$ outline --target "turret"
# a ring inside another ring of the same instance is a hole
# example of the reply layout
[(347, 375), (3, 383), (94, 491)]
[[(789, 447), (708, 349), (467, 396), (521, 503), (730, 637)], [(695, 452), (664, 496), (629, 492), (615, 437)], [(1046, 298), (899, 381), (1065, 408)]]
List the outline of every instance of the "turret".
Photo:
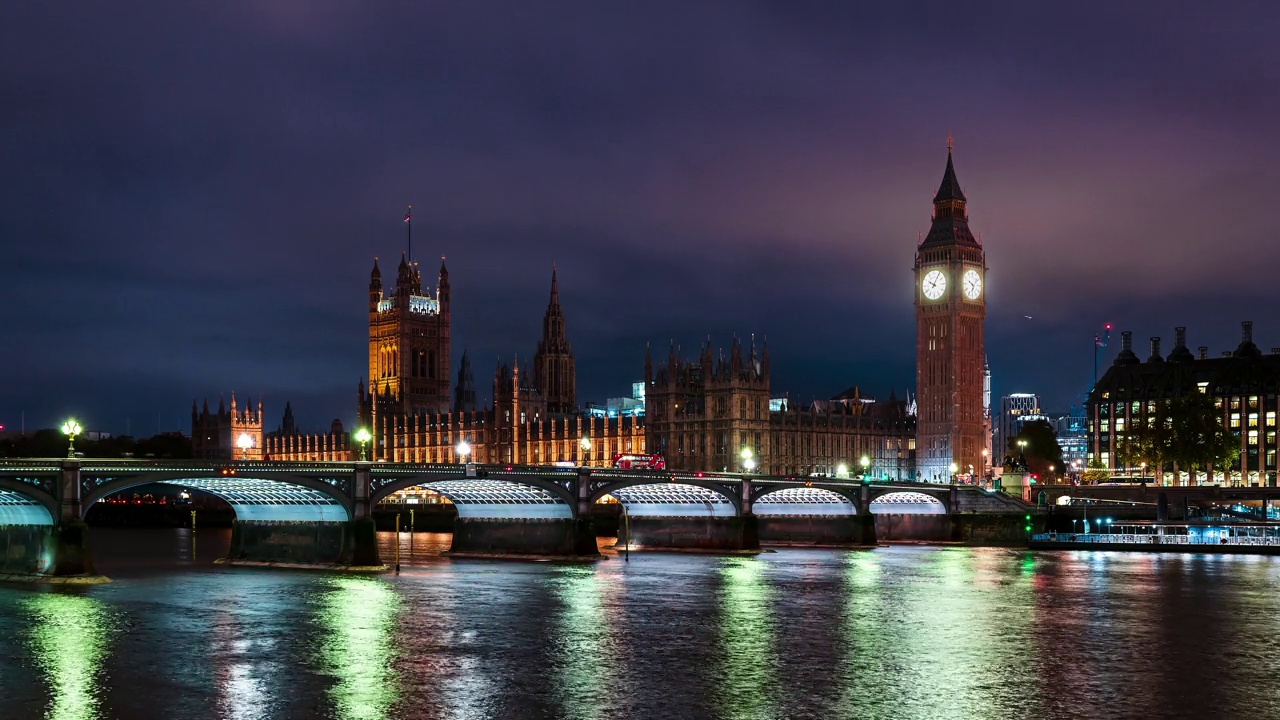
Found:
[(445, 257), (442, 255), (440, 268), (438, 274), (437, 299), (440, 305), (441, 314), (445, 316), (449, 316), (450, 292), (449, 276), (445, 261)]
[(378, 304), (382, 298), (382, 290), (381, 275), (376, 256), (375, 257), (373, 268), (370, 275), (369, 296), (369, 310), (371, 314), (376, 313)]

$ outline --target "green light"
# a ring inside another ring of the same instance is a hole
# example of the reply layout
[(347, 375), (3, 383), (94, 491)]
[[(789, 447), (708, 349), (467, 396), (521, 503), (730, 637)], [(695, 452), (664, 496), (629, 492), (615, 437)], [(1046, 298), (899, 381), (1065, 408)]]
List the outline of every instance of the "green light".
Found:
[(107, 692), (102, 683), (103, 662), (114, 622), (102, 602), (87, 597), (54, 593), (42, 593), (28, 599), (24, 604), (31, 617), (30, 646), (36, 665), (43, 671), (49, 686), (50, 705), (46, 716), (47, 720), (91, 720), (101, 717), (99, 704)]
[(753, 558), (725, 558), (720, 568), (721, 581), (720, 602), (720, 632), (719, 641), (722, 684), (718, 685), (722, 694), (721, 703), (728, 718), (776, 717), (775, 700), (771, 693), (778, 685), (775, 671), (772, 632), (772, 599), (769, 585), (763, 574), (762, 562)]
[(399, 678), (394, 665), (397, 652), (395, 640), (396, 620), (400, 610), (400, 597), (383, 580), (370, 578), (338, 577), (326, 580), (331, 589), (319, 604), (317, 623), (327, 631), (319, 649), (321, 670), (336, 679), (329, 693), (337, 717), (343, 720), (360, 720), (388, 717), (399, 696)]
[(564, 608), (559, 614), (558, 637), (555, 647), (559, 656), (554, 683), (562, 710), (561, 718), (608, 718), (606, 699), (616, 700), (610, 688), (616, 685), (616, 659), (612, 648), (615, 641), (605, 609), (610, 588), (597, 574), (597, 567), (579, 566), (558, 567), (553, 580), (556, 594)]

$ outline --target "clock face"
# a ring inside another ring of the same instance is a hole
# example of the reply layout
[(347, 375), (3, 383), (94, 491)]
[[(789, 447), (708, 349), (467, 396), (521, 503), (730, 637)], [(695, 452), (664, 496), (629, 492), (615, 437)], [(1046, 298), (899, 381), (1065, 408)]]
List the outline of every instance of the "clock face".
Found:
[(922, 291), (926, 299), (935, 300), (941, 297), (946, 290), (947, 282), (945, 275), (940, 270), (930, 270), (924, 277), (922, 281)]
[(980, 274), (974, 269), (967, 270), (963, 277), (963, 291), (966, 297), (971, 300), (975, 300), (980, 296), (982, 289), (982, 280)]

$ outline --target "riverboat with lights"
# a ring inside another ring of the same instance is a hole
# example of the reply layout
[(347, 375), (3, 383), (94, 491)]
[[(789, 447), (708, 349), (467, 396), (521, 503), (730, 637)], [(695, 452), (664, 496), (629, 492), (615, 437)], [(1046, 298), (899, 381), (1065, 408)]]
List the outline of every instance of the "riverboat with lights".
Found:
[(1085, 532), (1047, 532), (1032, 535), (1028, 543), (1030, 549), (1045, 550), (1089, 550), (1106, 551), (1280, 554), (1280, 522), (1227, 522), (1211, 520), (1197, 521), (1178, 522), (1138, 521), (1120, 521), (1102, 524)]

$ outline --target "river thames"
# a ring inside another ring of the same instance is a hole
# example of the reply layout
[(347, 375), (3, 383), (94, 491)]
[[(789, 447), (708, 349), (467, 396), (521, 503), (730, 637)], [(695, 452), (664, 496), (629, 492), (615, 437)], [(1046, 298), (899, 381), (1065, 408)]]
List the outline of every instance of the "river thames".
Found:
[[(846, 718), (1280, 717), (1280, 642), (1280, 558), (1071, 552), (1035, 553), (1014, 549), (899, 546), (866, 551), (783, 549), (752, 558), (640, 553), (589, 564), (454, 560), (440, 556), (449, 536), (420, 534), (402, 537), (402, 574), (371, 576), (224, 568), (208, 562), (224, 550), (229, 531), (200, 531), (193, 564), (188, 530), (94, 530), (99, 569), (115, 579), (107, 585), (67, 589), (0, 584), (0, 718), (105, 718)], [(384, 535), (384, 558), (392, 558), (392, 536)]]

